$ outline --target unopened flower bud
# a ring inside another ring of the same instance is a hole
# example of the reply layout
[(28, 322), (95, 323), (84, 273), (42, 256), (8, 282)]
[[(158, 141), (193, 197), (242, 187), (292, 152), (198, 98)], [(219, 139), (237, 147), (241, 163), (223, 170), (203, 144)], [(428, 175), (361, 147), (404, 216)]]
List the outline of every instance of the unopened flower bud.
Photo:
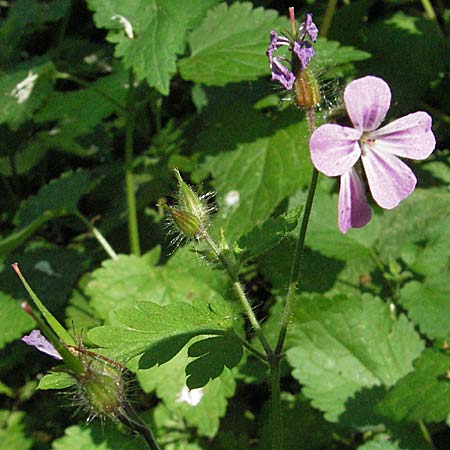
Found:
[(294, 84), (295, 100), (296, 104), (300, 107), (313, 108), (319, 105), (321, 100), (320, 90), (319, 85), (315, 76), (311, 69), (308, 67), (298, 71)]
[(201, 230), (201, 223), (198, 217), (191, 213), (185, 210), (178, 209), (174, 207), (167, 206), (166, 209), (169, 213), (174, 223), (180, 232), (188, 239), (195, 238)]
[(207, 203), (207, 196), (199, 196), (194, 191), (182, 178), (178, 170), (174, 169), (175, 174), (178, 181), (178, 191), (175, 206), (164, 206), (169, 214), (172, 222), (175, 226), (180, 237), (190, 239), (195, 238), (199, 239), (204, 231), (206, 230), (209, 224), (209, 217), (210, 209)]
[(185, 183), (177, 169), (174, 169), (175, 174), (178, 181), (179, 189), (177, 201), (178, 201), (178, 205), (181, 210), (186, 211), (190, 213), (198, 218), (201, 223), (207, 218), (208, 212), (208, 208), (204, 200), (195, 193), (188, 184)]

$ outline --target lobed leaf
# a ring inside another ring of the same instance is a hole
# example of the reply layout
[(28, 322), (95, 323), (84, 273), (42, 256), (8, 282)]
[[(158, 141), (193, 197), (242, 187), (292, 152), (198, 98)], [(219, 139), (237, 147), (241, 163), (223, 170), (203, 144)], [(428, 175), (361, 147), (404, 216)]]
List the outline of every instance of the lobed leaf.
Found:
[[(156, 362), (167, 361), (165, 346), (161, 346), (162, 342), (170, 341), (172, 355), (176, 354), (193, 337), (198, 335), (223, 334), (233, 326), (233, 313), (228, 304), (222, 298), (218, 297), (209, 303), (203, 301), (197, 301), (192, 304), (175, 302), (163, 307), (150, 301), (138, 302), (136, 306), (120, 309), (115, 312), (117, 320), (122, 326), (101, 326), (90, 330), (88, 336), (94, 343), (109, 350), (115, 359), (126, 360), (143, 355), (140, 361), (140, 367), (149, 367), (148, 361)], [(156, 349), (162, 352), (161, 356), (157, 359), (154, 353)], [(145, 358), (147, 351), (150, 359)]]

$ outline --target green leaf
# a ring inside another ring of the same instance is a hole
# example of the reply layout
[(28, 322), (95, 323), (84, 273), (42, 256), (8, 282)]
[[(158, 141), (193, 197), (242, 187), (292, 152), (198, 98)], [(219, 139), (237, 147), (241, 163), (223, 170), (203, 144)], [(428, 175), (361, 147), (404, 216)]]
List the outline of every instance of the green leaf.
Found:
[(2, 95), (2, 101), (0, 105), (0, 123), (7, 123), (14, 129), (16, 129), (27, 120), (31, 119), (33, 112), (40, 107), (52, 89), (52, 81), (55, 71), (54, 63), (48, 62), (38, 63), (28, 63), (26, 67), (13, 73), (2, 74), (0, 81), (0, 92)]
[(32, 444), (32, 439), (25, 434), (25, 427), (23, 421), (25, 417), (25, 412), (17, 411), (13, 412), (13, 411), (4, 410), (0, 410), (0, 441), (2, 445), (2, 448), (10, 450), (27, 450), (31, 448)]
[[(425, 97), (425, 93), (432, 82), (438, 78), (440, 72), (448, 69), (448, 58), (449, 46), (437, 25), (434, 21), (407, 15), (401, 11), (383, 22), (379, 21), (366, 28), (367, 36), (363, 46), (373, 55), (365, 69), (368, 73), (376, 67), (376, 73), (387, 81), (392, 89), (397, 111), (410, 112), (412, 105), (416, 106), (420, 99)], [(395, 64), (391, 64), (391, 59), (385, 57), (386, 45), (389, 45), (391, 56), (395, 57)], [(421, 61), (420, 67), (411, 68), (411, 60)], [(431, 48), (426, 42), (435, 42)]]
[(12, 255), (5, 261), (5, 265), (0, 272), (0, 284), (5, 292), (17, 299), (29, 299), (19, 279), (10, 266), (12, 262), (18, 262), (21, 270), (30, 285), (50, 311), (57, 314), (61, 309), (83, 269), (84, 256), (72, 250), (60, 248), (49, 244), (45, 245), (41, 244), (31, 246), (22, 253)]
[[(148, 301), (144, 302), (138, 302), (136, 306), (120, 309), (115, 312), (117, 319), (122, 326), (120, 327), (105, 326), (94, 328), (89, 331), (88, 336), (93, 342), (102, 347), (109, 349), (115, 359), (128, 360), (142, 354), (149, 352), (150, 361), (155, 361), (154, 349), (164, 350), (159, 346), (154, 345), (169, 340), (173, 343), (174, 339), (177, 345), (172, 348), (173, 354), (177, 353), (192, 337), (205, 334), (222, 334), (234, 324), (233, 316), (230, 306), (222, 299), (218, 297), (209, 303), (199, 300), (191, 305), (187, 303), (173, 303), (164, 307)], [(148, 367), (148, 361), (144, 356), (141, 366)], [(167, 360), (164, 352), (157, 361)]]
[(243, 250), (245, 255), (249, 257), (256, 257), (266, 252), (277, 245), (286, 235), (296, 227), (301, 213), (301, 208), (296, 208), (283, 215), (274, 218), (270, 218), (260, 226), (256, 226), (249, 232), (240, 238), (237, 245)]
[[(442, 255), (436, 255), (441, 244), (442, 233), (445, 234), (450, 222), (448, 216), (448, 190), (439, 188), (430, 188), (428, 189), (416, 189), (412, 195), (392, 211), (386, 211), (379, 222), (377, 240), (375, 244), (380, 254), (384, 259), (395, 258), (402, 254), (407, 262), (413, 264), (414, 269), (426, 274), (431, 273), (439, 273), (447, 261), (447, 251)], [(430, 264), (428, 268), (425, 267), (411, 256), (411, 243), (423, 251), (418, 252), (417, 257), (426, 257)]]
[(357, 450), (400, 450), (405, 447), (400, 447), (397, 443), (389, 441), (389, 436), (385, 435), (379, 437), (360, 446), (358, 446)]
[[(313, 65), (320, 67), (318, 68), (329, 67), (333, 67), (353, 62), (361, 61), (371, 57), (370, 53), (357, 49), (351, 46), (343, 46), (338, 42), (329, 40), (321, 37), (314, 45), (315, 55), (313, 59)], [(325, 77), (329, 76), (328, 71), (324, 73)]]
[(189, 389), (196, 389), (204, 386), (211, 380), (220, 376), (226, 367), (230, 369), (238, 365), (242, 358), (243, 354), (243, 348), (241, 342), (235, 337), (231, 335), (224, 335), (209, 338), (198, 341), (190, 345), (188, 349), (188, 356), (197, 358), (188, 364), (186, 368), (187, 379), (186, 384)]
[(76, 384), (76, 380), (73, 376), (66, 372), (50, 372), (42, 377), (39, 381), (37, 388), (42, 390), (57, 389), (63, 389), (67, 388)]
[(403, 307), (408, 311), (408, 315), (414, 323), (418, 324), (421, 331), (431, 339), (442, 338), (450, 339), (450, 286), (448, 282), (449, 276), (448, 271), (444, 271), (439, 275), (430, 278), (426, 278), (424, 282), (413, 281), (408, 283), (402, 288), (400, 296), (400, 301)]
[[(169, 93), (169, 85), (171, 77), (176, 71), (176, 60), (178, 55), (184, 53), (187, 30), (195, 26), (205, 13), (218, 0), (173, 0), (169, 2), (164, 0), (141, 0), (126, 2), (119, 0), (89, 0), (88, 5), (94, 12), (94, 20), (98, 28), (105, 28), (109, 30), (107, 39), (111, 42), (116, 44), (115, 55), (122, 58), (126, 68), (132, 68), (139, 80), (146, 79), (150, 86), (154, 87), (165, 96)], [(128, 22), (132, 30), (132, 36), (121, 23), (121, 19)]]
[[(12, 51), (22, 42), (23, 36), (37, 31), (44, 24), (57, 21), (64, 17), (70, 7), (70, 0), (54, 0), (44, 3), (37, 0), (17, 0), (9, 5), (7, 17), (2, 20), (2, 25), (0, 28), (0, 38), (2, 38), (2, 42), (7, 43), (7, 50)], [(10, 55), (2, 47), (1, 57), (6, 61)]]
[(344, 260), (358, 259), (363, 257), (368, 258), (371, 253), (371, 245), (375, 239), (377, 227), (375, 217), (365, 228), (359, 229), (350, 229), (347, 234), (341, 233), (338, 228), (337, 215), (337, 195), (330, 196), (323, 193), (318, 193), (315, 197), (307, 234), (306, 241), (307, 245), (313, 249), (318, 251), (324, 255)]
[(331, 299), (323, 297), (302, 297), (297, 301), (292, 325), (288, 337), (288, 344), (291, 348), (287, 352), (288, 361), (294, 367), (293, 376), (304, 386), (303, 393), (312, 400), (312, 405), (325, 412), (325, 418), (335, 422), (344, 411), (346, 402), (357, 392), (363, 388), (378, 386), (392, 386), (399, 379), (412, 370), (412, 363), (421, 353), (423, 345), (413, 327), (403, 315), (396, 319), (391, 318), (389, 307), (376, 298), (364, 294), (361, 299), (357, 298), (335, 297)]
[(249, 2), (241, 3), (236, 2), (229, 6), (224, 2), (209, 12), (202, 24), (189, 35), (189, 44), (191, 51), (190, 57), (181, 60), (179, 66), (181, 75), (184, 79), (213, 86), (222, 86), (228, 83), (238, 82), (246, 80), (254, 80), (263, 75), (269, 75), (270, 71), (265, 53), (268, 45), (270, 31), (287, 26), (287, 21), (278, 17), (277, 11), (260, 8), (253, 9), (253, 5)]
[(91, 305), (106, 321), (113, 321), (113, 309), (134, 305), (137, 301), (148, 300), (161, 305), (165, 305), (175, 302), (189, 302), (193, 299), (202, 299), (206, 303), (211, 302), (218, 296), (228, 291), (228, 281), (220, 272), (212, 271), (199, 260), (197, 256), (187, 248), (183, 248), (171, 257), (165, 266), (156, 266), (156, 261), (149, 263), (146, 257), (141, 257), (120, 255), (117, 260), (107, 260), (103, 262), (102, 267), (92, 273), (92, 281), (87, 285), (86, 292), (91, 298)]
[(83, 194), (87, 192), (90, 180), (90, 176), (88, 172), (81, 170), (74, 171), (65, 172), (60, 178), (51, 181), (40, 189), (37, 195), (33, 196), (22, 202), (14, 218), (14, 223), (19, 229), (23, 229), (41, 218), (41, 216), (47, 214), (51, 218), (77, 212), (77, 204)]
[(99, 422), (101, 421), (94, 421), (87, 426), (73, 426), (66, 428), (64, 436), (52, 442), (52, 450), (142, 450), (146, 444), (137, 436), (131, 439), (128, 433), (122, 433), (109, 421)]
[(164, 365), (145, 370), (139, 370), (137, 375), (140, 383), (146, 393), (156, 391), (157, 396), (162, 399), (165, 405), (179, 417), (182, 417), (188, 426), (196, 427), (200, 435), (212, 437), (216, 434), (219, 426), (219, 420), (225, 413), (227, 405), (227, 399), (233, 395), (236, 385), (232, 374), (227, 368), (220, 376), (201, 388), (190, 391), (186, 384), (185, 368), (189, 361), (186, 349)]
[(426, 349), (414, 365), (416, 369), (400, 380), (377, 406), (378, 412), (384, 416), (397, 421), (418, 422), (416, 421), (435, 422), (444, 421), (450, 412), (450, 383), (448, 377), (448, 371), (450, 367), (450, 355), (443, 352), (437, 352), (431, 349)]
[(72, 91), (54, 92), (48, 98), (46, 104), (36, 115), (35, 119), (38, 123), (51, 122), (56, 122), (51, 131), (51, 136), (46, 137), (50, 144), (51, 138), (56, 139), (62, 134), (67, 139), (88, 133), (105, 118), (115, 112), (121, 112), (120, 104), (124, 108), (127, 93), (126, 84), (128, 80), (127, 72), (122, 69), (110, 75), (99, 79), (92, 83), (86, 88)]
[(10, 398), (14, 398), (14, 391), (8, 386), (2, 382), (0, 380), (0, 395), (5, 395)]
[(6, 156), (0, 157), (0, 175), (9, 177), (28, 173), (33, 168), (43, 159), (48, 149), (45, 145), (33, 136), (25, 145), (21, 146), (20, 145), (13, 149), (7, 144), (4, 146), (12, 150), (10, 155)]
[[(296, 122), (286, 127), (286, 116), (276, 120), (268, 120), (258, 113), (261, 126), (266, 127), (265, 137), (257, 138), (253, 141), (237, 143), (232, 150), (208, 157), (202, 169), (211, 172), (214, 178), (213, 185), (218, 194), (217, 199), (219, 213), (215, 220), (213, 230), (224, 229), (227, 240), (234, 241), (268, 219), (275, 208), (282, 200), (307, 184), (310, 177), (311, 167), (307, 142), (307, 127), (304, 121)], [(228, 122), (221, 131), (221, 135), (225, 135), (234, 124)], [(243, 127), (248, 119), (244, 119)]]
[[(287, 450), (293, 450), (297, 449), (308, 450), (330, 449), (333, 448), (333, 434), (336, 430), (335, 425), (325, 421), (321, 413), (311, 407), (307, 401), (299, 395), (295, 396), (286, 392), (282, 392), (282, 397), (281, 412), (286, 431), (283, 436), (284, 442), (283, 448)], [(267, 450), (271, 449), (271, 438), (272, 432), (269, 421), (270, 415), (270, 407), (267, 403), (261, 413), (261, 420), (263, 425), (260, 429), (260, 443), (257, 450)]]
[(6, 293), (0, 292), (0, 349), (9, 343), (19, 339), (33, 327), (33, 320), (20, 308), (19, 303)]

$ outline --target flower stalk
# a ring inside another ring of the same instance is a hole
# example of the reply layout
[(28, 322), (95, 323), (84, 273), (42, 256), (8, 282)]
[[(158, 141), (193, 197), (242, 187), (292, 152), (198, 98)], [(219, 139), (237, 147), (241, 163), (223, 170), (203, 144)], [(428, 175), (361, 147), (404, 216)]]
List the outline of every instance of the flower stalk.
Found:
[(135, 95), (134, 89), (135, 78), (132, 69), (129, 70), (128, 92), (126, 110), (125, 145), (125, 183), (127, 210), (129, 239), (131, 252), (135, 255), (139, 256), (141, 252), (140, 247), (136, 202), (135, 187), (133, 169), (133, 141), (135, 126), (135, 107), (134, 109)]

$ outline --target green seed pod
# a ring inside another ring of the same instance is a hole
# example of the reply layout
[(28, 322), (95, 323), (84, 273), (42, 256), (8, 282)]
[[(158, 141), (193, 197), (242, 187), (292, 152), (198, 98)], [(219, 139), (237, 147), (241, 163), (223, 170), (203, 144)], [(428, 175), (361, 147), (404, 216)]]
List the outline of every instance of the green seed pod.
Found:
[(315, 76), (311, 69), (308, 67), (305, 69), (303, 69), (298, 72), (294, 85), (295, 101), (298, 107), (314, 108), (320, 104), (321, 98), (319, 85)]
[(97, 416), (106, 416), (114, 419), (123, 414), (123, 406), (126, 402), (126, 396), (127, 384), (124, 378), (124, 372), (125, 368), (118, 363), (110, 359), (89, 351), (81, 347), (71, 347), (69, 349), (80, 361), (84, 368), (83, 373), (76, 376), (77, 382), (77, 395), (81, 406), (88, 411), (90, 419)]

